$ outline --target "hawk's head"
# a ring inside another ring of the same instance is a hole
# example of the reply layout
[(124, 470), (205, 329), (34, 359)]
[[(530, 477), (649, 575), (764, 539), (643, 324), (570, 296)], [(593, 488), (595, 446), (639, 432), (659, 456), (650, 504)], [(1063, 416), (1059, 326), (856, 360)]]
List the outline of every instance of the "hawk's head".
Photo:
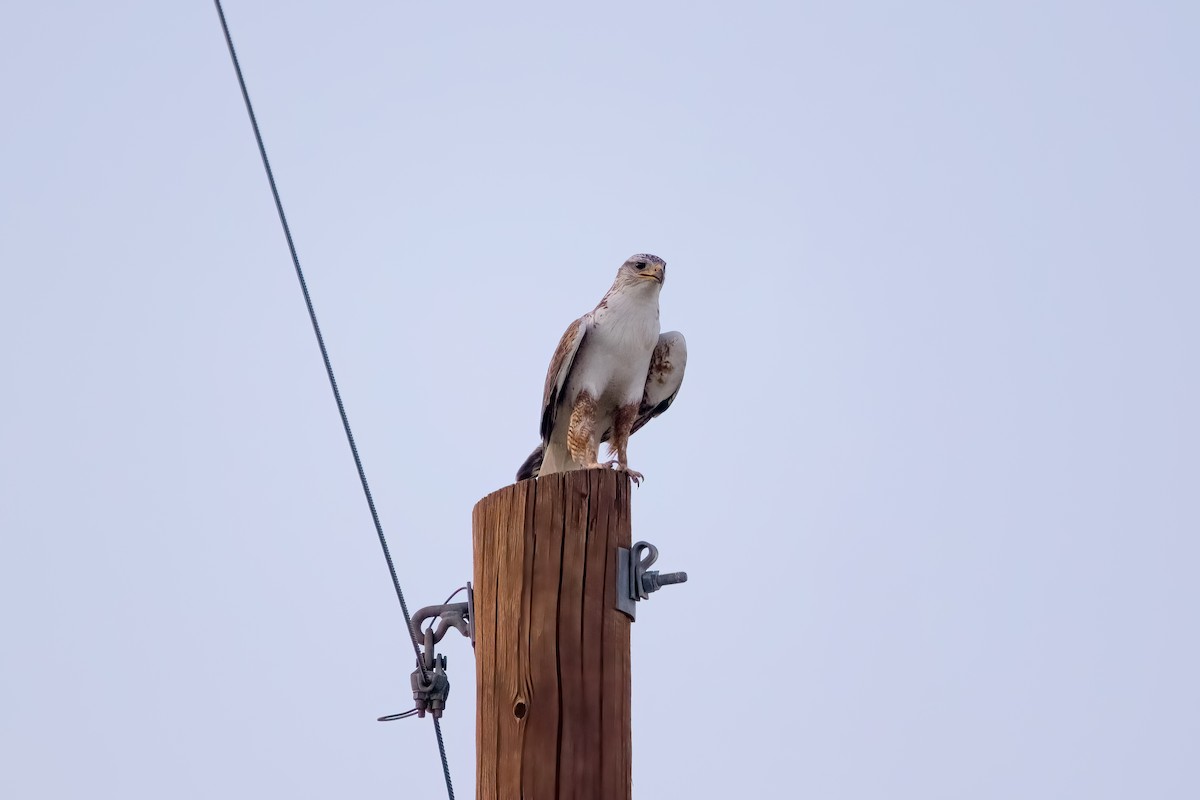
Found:
[(656, 288), (661, 287), (665, 280), (666, 262), (662, 259), (655, 255), (642, 253), (630, 257), (619, 269), (616, 280), (616, 285), (620, 287), (627, 286), (652, 286)]

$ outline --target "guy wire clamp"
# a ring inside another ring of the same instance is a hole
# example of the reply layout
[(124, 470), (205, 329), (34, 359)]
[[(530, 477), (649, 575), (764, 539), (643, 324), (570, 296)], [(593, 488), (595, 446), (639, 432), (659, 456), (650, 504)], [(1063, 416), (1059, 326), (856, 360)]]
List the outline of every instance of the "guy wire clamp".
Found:
[(627, 615), (632, 620), (636, 620), (636, 602), (648, 599), (650, 594), (667, 585), (682, 583), (687, 581), (687, 572), (662, 573), (648, 568), (658, 560), (658, 550), (655, 546), (644, 541), (639, 541), (630, 549), (618, 548), (617, 569), (616, 608)]
[[(413, 615), (411, 624), (414, 635), (423, 642), (422, 654), (417, 661), (417, 668), (412, 672), (410, 682), (416, 707), (406, 712), (379, 717), (378, 721), (389, 721), (415, 716), (423, 718), (428, 711), (436, 720), (440, 718), (445, 708), (450, 686), (446, 672), (447, 656), (435, 653), (435, 644), (441, 641), (450, 629), (455, 629), (470, 640), (473, 647), (475, 643), (473, 589), (469, 581), (465, 587), (467, 594), (467, 602), (452, 604), (448, 603), (421, 608)], [(437, 618), (437, 622), (422, 630), (424, 622)]]

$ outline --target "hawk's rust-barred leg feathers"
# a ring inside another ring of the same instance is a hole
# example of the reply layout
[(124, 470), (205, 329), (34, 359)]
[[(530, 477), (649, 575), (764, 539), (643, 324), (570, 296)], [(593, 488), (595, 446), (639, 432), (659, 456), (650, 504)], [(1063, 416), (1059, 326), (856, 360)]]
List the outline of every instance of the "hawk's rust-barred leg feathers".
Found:
[(611, 443), (616, 458), (605, 465), (614, 466), (620, 471), (626, 472), (638, 486), (644, 477), (641, 473), (629, 468), (627, 453), (628, 442), (639, 410), (639, 404), (629, 404), (618, 408), (614, 416)]
[[(651, 359), (643, 397), (631, 432), (636, 433), (651, 420), (665, 412), (672, 404), (680, 390), (687, 363), (687, 350), (685, 337), (678, 330), (662, 333)], [(517, 480), (523, 480), (537, 476), (540, 472), (545, 454), (545, 445), (539, 442), (517, 471)], [(611, 430), (605, 430), (601, 437), (601, 443), (611, 439)]]
[(598, 462), (598, 452), (599, 442), (596, 432), (596, 423), (597, 403), (587, 391), (579, 393), (572, 411), (567, 436), (567, 445), (572, 459), (578, 467), (586, 469), (601, 466)]

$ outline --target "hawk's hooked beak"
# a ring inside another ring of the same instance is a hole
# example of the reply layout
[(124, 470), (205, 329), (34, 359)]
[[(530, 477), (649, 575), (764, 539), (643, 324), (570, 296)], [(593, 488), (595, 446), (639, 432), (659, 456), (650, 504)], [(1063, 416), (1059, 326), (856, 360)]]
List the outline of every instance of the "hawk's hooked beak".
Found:
[(655, 280), (661, 285), (664, 283), (665, 276), (663, 267), (656, 265), (652, 269), (640, 274), (639, 277), (644, 279)]

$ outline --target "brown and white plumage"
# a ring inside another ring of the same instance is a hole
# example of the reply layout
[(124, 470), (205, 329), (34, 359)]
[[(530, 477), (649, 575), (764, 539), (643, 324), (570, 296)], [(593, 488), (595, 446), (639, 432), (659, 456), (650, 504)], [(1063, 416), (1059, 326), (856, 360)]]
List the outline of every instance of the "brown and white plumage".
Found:
[(627, 447), (629, 435), (669, 406), (678, 390), (687, 349), (680, 334), (659, 335), (658, 297), (665, 278), (666, 263), (655, 255), (641, 254), (630, 257), (619, 269), (613, 285), (595, 309), (569, 325), (553, 355), (544, 388), (540, 429), (542, 442), (517, 473), (519, 478), (598, 466), (597, 453), (600, 441), (608, 441), (617, 458), (606, 464), (628, 472), (637, 481), (642, 475), (628, 468)]
[[(652, 356), (638, 413), (632, 428), (632, 432), (638, 431), (652, 419), (664, 413), (674, 401), (679, 391), (684, 375), (687, 357), (686, 340), (679, 331), (669, 331), (661, 334)], [(545, 448), (540, 442), (517, 471), (517, 481), (538, 476), (542, 466)], [(601, 437), (600, 442), (608, 442), (612, 433), (611, 428), (605, 430)]]

